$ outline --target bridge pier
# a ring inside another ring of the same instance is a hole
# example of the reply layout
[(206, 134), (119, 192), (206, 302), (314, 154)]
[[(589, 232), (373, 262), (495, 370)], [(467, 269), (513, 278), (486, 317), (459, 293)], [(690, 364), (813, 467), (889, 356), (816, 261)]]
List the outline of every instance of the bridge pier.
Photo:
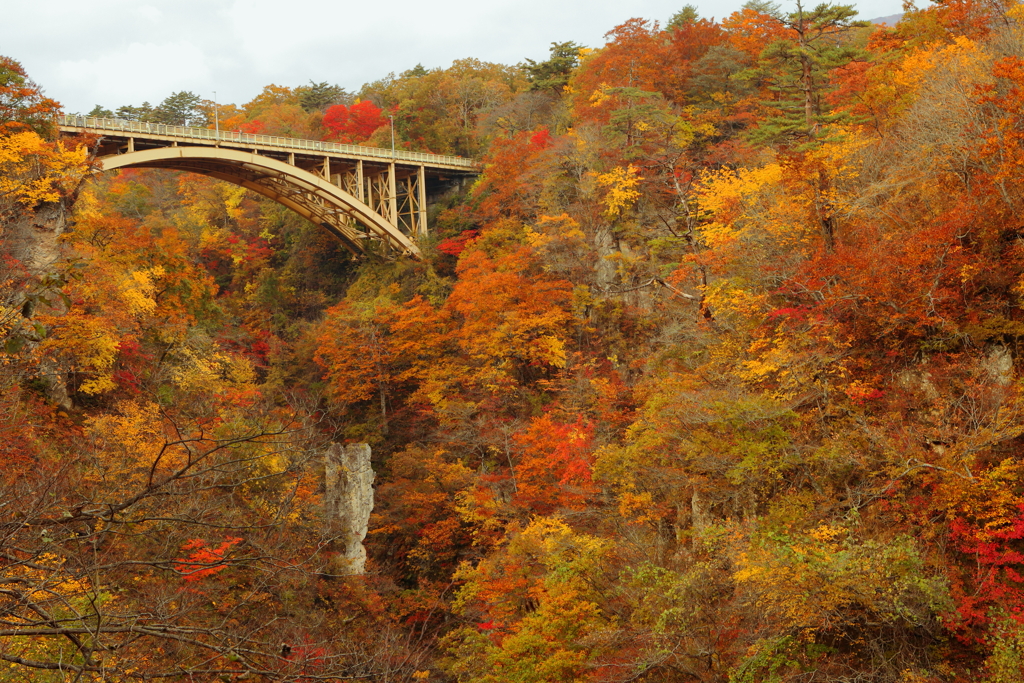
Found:
[[(338, 170), (329, 157), (323, 157), (322, 166), (317, 175), (363, 202), (410, 237), (417, 239), (430, 235), (427, 220), (428, 197), (427, 192), (427, 167), (422, 164), (400, 170), (394, 162), (368, 173), (365, 169), (363, 160), (357, 160), (349, 167)], [(294, 165), (294, 154), (289, 154), (289, 164)]]

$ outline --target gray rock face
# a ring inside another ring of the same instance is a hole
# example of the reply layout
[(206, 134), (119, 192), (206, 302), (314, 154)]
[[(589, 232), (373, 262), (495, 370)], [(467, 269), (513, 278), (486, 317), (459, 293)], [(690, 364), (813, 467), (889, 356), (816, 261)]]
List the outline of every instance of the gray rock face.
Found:
[(982, 362), (982, 366), (989, 378), (994, 384), (1004, 387), (1010, 385), (1013, 380), (1013, 357), (1009, 348), (1003, 345), (993, 345), (988, 349), (985, 360)]
[(369, 517), (373, 508), (374, 496), (372, 485), (374, 474), (370, 463), (371, 449), (367, 443), (345, 445), (334, 443), (325, 450), (325, 486), (324, 509), (327, 531), (340, 541), (341, 546), (339, 574), (361, 574), (365, 572), (366, 551), (362, 543), (367, 533)]
[(35, 277), (42, 277), (54, 271), (62, 257), (59, 237), (67, 230), (69, 209), (64, 202), (53, 202), (41, 205), (31, 212), (18, 217), (3, 226), (3, 249), (22, 263), (30, 274)]
[(610, 258), (620, 251), (618, 241), (614, 236), (610, 227), (602, 226), (596, 232), (594, 236), (594, 244), (598, 257), (595, 267), (595, 283), (603, 289), (607, 289), (615, 285), (617, 274), (617, 267), (615, 262)]
[[(71, 205), (74, 200), (74, 194), (62, 200), (39, 205), (31, 211), (0, 224), (0, 250), (21, 263), (29, 279), (40, 282), (56, 272), (63, 258), (61, 236), (67, 231)], [(49, 399), (66, 410), (70, 410), (72, 406), (65, 380), (67, 370), (48, 358), (40, 364), (40, 378), (43, 382)], [(3, 305), (18, 308), (25, 303), (19, 290), (17, 297), (3, 301)], [(54, 297), (55, 312), (63, 312), (63, 304)], [(23, 313), (29, 319), (32, 314), (31, 307), (27, 307)]]

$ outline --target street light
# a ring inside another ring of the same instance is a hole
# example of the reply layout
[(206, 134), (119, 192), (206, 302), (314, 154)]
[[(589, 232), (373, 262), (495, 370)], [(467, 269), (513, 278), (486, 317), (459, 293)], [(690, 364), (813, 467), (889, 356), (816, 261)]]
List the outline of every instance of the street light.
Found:
[(395, 146), (395, 137), (394, 116), (389, 113), (388, 115), (390, 119), (391, 123), (391, 139), (392, 155), (393, 161), (396, 157)]
[(213, 90), (214, 98), (215, 127), (215, 139), (219, 140), (219, 115), (217, 101), (217, 92)]

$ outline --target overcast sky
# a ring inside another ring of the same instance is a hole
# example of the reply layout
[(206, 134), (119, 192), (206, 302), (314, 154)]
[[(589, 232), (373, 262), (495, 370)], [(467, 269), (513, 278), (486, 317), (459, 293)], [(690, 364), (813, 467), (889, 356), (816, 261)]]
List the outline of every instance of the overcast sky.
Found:
[[(379, 2), (340, 0), (82, 0), (8, 2), (0, 28), (0, 53), (20, 61), (34, 80), (69, 113), (85, 113), (98, 103), (113, 110), (122, 105), (157, 104), (173, 92), (187, 90), (222, 103), (245, 104), (270, 83), (293, 87), (313, 81), (335, 83), (353, 92), (366, 82), (422, 64), (428, 68), (449, 66), (453, 60), (467, 57), (507, 64), (546, 59), (551, 42), (573, 41), (594, 48), (604, 44), (603, 35), (632, 16), (665, 21), (687, 3), (698, 5), (704, 17), (722, 18), (740, 7), (745, 0), (631, 0), (387, 0)], [(861, 18), (871, 19), (901, 12), (901, 0), (866, 0), (858, 4)], [(792, 4), (782, 0), (784, 10)]]

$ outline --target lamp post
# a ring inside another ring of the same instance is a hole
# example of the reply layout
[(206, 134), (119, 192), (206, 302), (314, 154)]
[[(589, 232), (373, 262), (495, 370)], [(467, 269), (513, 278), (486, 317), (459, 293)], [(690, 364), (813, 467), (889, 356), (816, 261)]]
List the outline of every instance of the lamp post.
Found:
[(217, 92), (213, 90), (214, 98), (214, 103), (215, 125), (215, 139), (219, 140), (219, 115), (217, 101)]
[(392, 156), (393, 160), (396, 158), (395, 145), (395, 135), (394, 116), (389, 113), (388, 115), (390, 119)]

